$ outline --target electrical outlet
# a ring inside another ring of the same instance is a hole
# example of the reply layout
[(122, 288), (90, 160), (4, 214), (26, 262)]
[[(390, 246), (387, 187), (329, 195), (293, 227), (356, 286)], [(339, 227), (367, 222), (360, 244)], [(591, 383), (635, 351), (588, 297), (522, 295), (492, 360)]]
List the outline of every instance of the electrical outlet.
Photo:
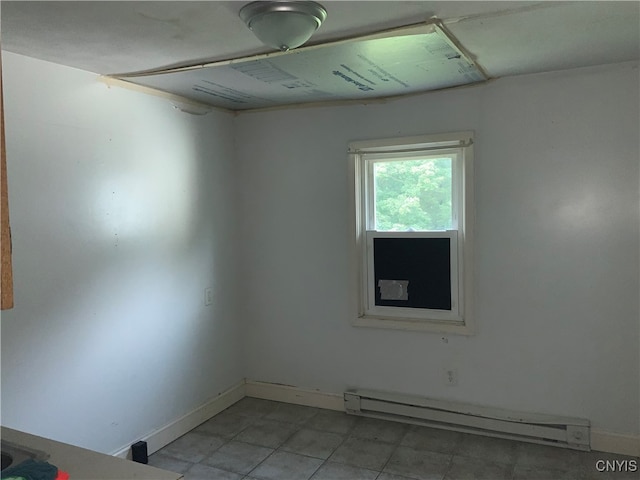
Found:
[(450, 368), (444, 370), (444, 384), (448, 386), (457, 386), (458, 384), (458, 373), (456, 369)]
[(213, 292), (212, 288), (206, 288), (204, 291), (204, 302), (205, 306), (211, 305), (213, 301)]

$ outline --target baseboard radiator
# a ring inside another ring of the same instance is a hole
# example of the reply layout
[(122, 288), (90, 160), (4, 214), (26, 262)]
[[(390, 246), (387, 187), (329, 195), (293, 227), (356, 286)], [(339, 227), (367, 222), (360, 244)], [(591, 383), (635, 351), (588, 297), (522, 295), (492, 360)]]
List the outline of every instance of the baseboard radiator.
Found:
[(463, 432), (582, 450), (590, 450), (590, 424), (589, 420), (575, 418), (523, 413), (494, 408), (478, 406), (386, 392), (356, 389), (344, 392), (344, 401), (346, 413), (352, 414)]

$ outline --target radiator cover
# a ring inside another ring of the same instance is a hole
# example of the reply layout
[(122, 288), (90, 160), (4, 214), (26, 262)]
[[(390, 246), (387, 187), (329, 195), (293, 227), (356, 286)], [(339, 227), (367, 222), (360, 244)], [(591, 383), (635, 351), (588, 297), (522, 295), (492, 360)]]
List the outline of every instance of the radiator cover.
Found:
[(479, 406), (387, 392), (355, 389), (344, 392), (344, 403), (346, 412), (351, 414), (457, 431), (581, 450), (590, 451), (590, 421), (585, 419), (518, 412), (495, 408)]

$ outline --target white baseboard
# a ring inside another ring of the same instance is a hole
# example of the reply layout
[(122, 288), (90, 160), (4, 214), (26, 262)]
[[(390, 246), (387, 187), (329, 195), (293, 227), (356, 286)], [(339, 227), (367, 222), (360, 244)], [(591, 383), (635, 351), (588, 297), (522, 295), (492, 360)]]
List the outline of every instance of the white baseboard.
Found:
[(640, 457), (640, 436), (618, 434), (602, 431), (592, 429), (591, 434), (591, 446), (592, 450)]
[[(343, 395), (323, 392), (317, 390), (303, 389), (297, 387), (251, 380), (246, 380), (246, 395), (252, 397), (333, 410), (344, 411), (344, 404)], [(617, 434), (591, 429), (591, 450), (634, 456), (640, 456), (640, 436)]]
[(295, 404), (315, 407), (332, 410), (344, 411), (344, 405), (343, 394), (338, 394), (322, 392), (318, 390), (304, 389), (292, 386), (250, 380), (246, 380), (246, 395), (250, 397), (265, 399)]
[[(344, 411), (344, 405), (343, 394), (330, 393), (309, 389), (305, 389), (293, 386), (248, 380), (243, 381), (204, 404), (167, 425), (150, 433), (139, 439), (147, 442), (148, 453), (151, 454), (165, 446), (243, 398), (245, 396), (339, 411)], [(591, 429), (591, 450), (634, 456), (640, 456), (640, 436), (618, 434), (604, 431)], [(130, 444), (116, 451), (113, 455), (125, 458), (130, 458)]]
[[(199, 407), (168, 424), (136, 440), (146, 441), (149, 455), (155, 452), (188, 432), (235, 403), (245, 397), (245, 380), (241, 382), (215, 397)], [(131, 445), (134, 441), (118, 450), (112, 455), (124, 458), (131, 458)]]

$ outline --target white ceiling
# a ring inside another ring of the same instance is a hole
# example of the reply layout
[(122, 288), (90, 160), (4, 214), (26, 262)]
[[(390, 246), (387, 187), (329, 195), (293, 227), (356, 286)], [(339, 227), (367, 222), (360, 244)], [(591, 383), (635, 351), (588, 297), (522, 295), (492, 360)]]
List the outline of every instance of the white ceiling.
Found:
[[(321, 1), (328, 11), (328, 18), (308, 44), (313, 44), (426, 21), (434, 16), (442, 20), (450, 32), (490, 77), (497, 77), (635, 60), (640, 57), (640, 2), (586, 1), (571, 2), (391, 1)], [(153, 1), (15, 2), (3, 0), (0, 4), (2, 49), (9, 51), (102, 74), (114, 74), (233, 58), (268, 52), (238, 17), (238, 10), (249, 1)]]

